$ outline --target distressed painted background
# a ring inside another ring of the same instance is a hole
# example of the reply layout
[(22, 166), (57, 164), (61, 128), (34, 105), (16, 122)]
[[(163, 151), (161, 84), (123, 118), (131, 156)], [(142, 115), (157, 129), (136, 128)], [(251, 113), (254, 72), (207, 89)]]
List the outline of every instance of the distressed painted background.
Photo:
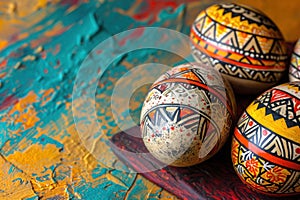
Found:
[[(128, 29), (145, 26), (165, 27), (189, 34), (189, 28), (199, 11), (214, 1), (191, 0), (187, 1), (171, 0), (160, 1), (156, 0), (121, 0), (27, 0), (17, 1), (0, 1), (0, 199), (160, 199), (177, 199), (174, 196), (145, 179), (138, 174), (127, 173), (112, 169), (95, 158), (83, 145), (76, 131), (72, 113), (72, 92), (75, 78), (82, 62), (91, 50), (100, 42), (113, 35)], [(96, 96), (97, 117), (107, 138), (120, 130), (113, 118), (109, 103), (114, 85), (121, 76), (135, 66), (147, 62), (170, 63), (180, 61), (175, 56), (168, 56), (163, 52), (146, 50), (130, 53), (113, 63), (105, 73), (98, 85)], [(280, 0), (268, 0), (250, 1), (242, 0), (238, 2), (246, 3), (262, 10), (272, 18), (278, 25), (288, 41), (294, 41), (300, 37), (300, 23), (299, 0), (294, 0), (287, 3)], [(134, 120), (138, 121), (141, 104), (148, 87), (142, 87), (131, 97), (130, 114)], [(142, 33), (136, 32), (118, 44), (123, 45), (133, 37), (139, 37)], [(128, 113), (123, 115), (123, 120), (127, 118)], [(111, 163), (120, 162), (117, 160), (111, 160)], [(143, 80), (143, 73), (139, 76)]]

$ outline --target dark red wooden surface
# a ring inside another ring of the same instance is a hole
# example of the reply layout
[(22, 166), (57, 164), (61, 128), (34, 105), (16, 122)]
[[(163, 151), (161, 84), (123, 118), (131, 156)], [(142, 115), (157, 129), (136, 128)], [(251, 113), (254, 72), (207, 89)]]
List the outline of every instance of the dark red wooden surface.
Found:
[[(208, 160), (195, 166), (182, 168), (167, 166), (161, 169), (152, 172), (140, 173), (146, 178), (172, 193), (181, 199), (225, 199), (227, 200), (232, 199), (251, 200), (255, 199), (270, 200), (275, 199), (275, 196), (270, 197), (253, 191), (243, 184), (234, 171), (231, 161), (230, 154), (230, 144), (228, 140), (226, 145), (214, 156)], [(140, 131), (138, 125), (124, 132), (118, 133), (112, 138), (112, 142), (121, 149), (124, 150), (136, 153), (148, 152), (141, 138), (130, 136), (133, 135), (140, 136)], [(130, 155), (116, 149), (114, 149), (114, 153), (129, 167), (137, 171), (148, 171), (154, 166), (160, 165), (161, 163), (153, 157), (131, 157)], [(300, 199), (299, 195), (292, 197), (283, 197), (279, 199)]]
[[(148, 179), (182, 199), (236, 199), (249, 200), (258, 199), (269, 200), (277, 198), (273, 196), (271, 197), (253, 191), (243, 184), (234, 171), (231, 160), (230, 153), (231, 138), (230, 137), (225, 145), (217, 154), (207, 161), (191, 167), (182, 168), (167, 166), (161, 169), (150, 171), (161, 164), (158, 160), (151, 156), (146, 157), (139, 153), (146, 153), (148, 152), (140, 136), (141, 135), (139, 127), (137, 126), (123, 132), (121, 132), (113, 136), (111, 141), (122, 150), (115, 148), (113, 150), (116, 155), (128, 166), (136, 171), (140, 172), (149, 171), (141, 174)], [(255, 97), (243, 97), (239, 96), (237, 101), (238, 107), (238, 117), (247, 106)], [(299, 195), (295, 197), (283, 197), (280, 199), (300, 199)], [(133, 152), (135, 156), (133, 158), (132, 154), (127, 154), (126, 151)]]

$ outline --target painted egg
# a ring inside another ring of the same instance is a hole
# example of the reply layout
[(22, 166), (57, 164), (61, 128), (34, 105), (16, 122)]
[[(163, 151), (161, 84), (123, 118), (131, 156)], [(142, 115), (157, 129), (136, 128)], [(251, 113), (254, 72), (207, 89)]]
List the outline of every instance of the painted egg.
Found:
[(291, 82), (294, 81), (300, 81), (300, 38), (295, 45), (293, 53), (291, 57), (291, 60), (289, 68), (289, 79)]
[(240, 118), (234, 132), (232, 143), (231, 156), (235, 170), (242, 181), (251, 188), (262, 193), (273, 195), (289, 195), (300, 194), (300, 82), (292, 82), (280, 85), (266, 91), (250, 104)]
[(236, 109), (234, 96), (230, 85), (224, 81), (220, 73), (214, 69), (198, 63), (188, 63), (173, 68), (158, 78), (151, 87), (142, 107), (140, 123), (143, 141), (148, 150), (155, 158), (168, 165), (181, 167), (190, 166), (200, 163), (214, 155), (223, 145), (228, 137), (231, 128), (233, 128), (234, 114)]
[(222, 73), (225, 78), (230, 81), (235, 92), (242, 94), (257, 94), (266, 90), (278, 83), (287, 67), (287, 48), (282, 34), (274, 22), (261, 12), (255, 9), (239, 4), (230, 3), (228, 4), (215, 4), (202, 11), (196, 18), (192, 25), (190, 34), (192, 53), (195, 59), (199, 62), (203, 62), (212, 66)]

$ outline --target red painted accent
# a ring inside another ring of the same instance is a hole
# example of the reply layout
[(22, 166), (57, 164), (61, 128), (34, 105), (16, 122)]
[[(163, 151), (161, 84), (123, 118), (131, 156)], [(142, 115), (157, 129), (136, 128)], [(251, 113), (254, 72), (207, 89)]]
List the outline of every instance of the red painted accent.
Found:
[(267, 130), (263, 130), (263, 134), (264, 136), (268, 135)]
[(296, 151), (297, 154), (300, 154), (300, 148), (297, 148)]
[(300, 109), (300, 99), (298, 99), (286, 92), (280, 90), (274, 89), (272, 91), (272, 96), (270, 100), (271, 103), (281, 100), (286, 99), (292, 99), (292, 100), (294, 104), (294, 112), (298, 112)]
[(104, 50), (96, 50), (96, 54), (101, 54), (103, 51)]
[(138, 28), (134, 30), (134, 32), (133, 30), (131, 34), (125, 37), (120, 41), (119, 40), (119, 45), (122, 46), (124, 46), (127, 40), (128, 40), (132, 39), (137, 38), (143, 35), (144, 29), (145, 28)]
[(60, 3), (60, 4), (65, 5), (76, 5), (81, 1), (77, 0), (62, 0)]
[(207, 75), (208, 79), (210, 80), (214, 80), (214, 77), (210, 75)]
[(166, 0), (162, 1), (158, 0), (144, 0), (139, 8), (135, 10), (135, 14), (132, 15), (133, 18), (138, 21), (144, 21), (148, 20), (148, 24), (153, 24), (153, 23), (158, 21), (158, 16), (161, 12), (163, 10), (169, 7), (169, 8), (176, 9), (180, 4), (184, 3), (193, 2), (197, 2), (197, 0), (187, 0), (183, 1), (179, 0)]
[(6, 97), (4, 101), (0, 104), (0, 111), (1, 111), (17, 103), (18, 101), (17, 97), (16, 99), (13, 95)]
[(173, 9), (175, 9), (179, 4), (180, 3), (173, 0), (159, 1), (161, 0), (147, 0), (143, 2), (143, 6), (139, 8), (139, 12), (137, 9), (137, 13), (136, 13), (132, 16), (135, 20), (140, 21), (144, 21), (148, 19), (149, 19), (148, 25), (149, 24), (151, 24), (157, 21), (157, 17), (161, 11), (162, 10), (168, 7), (170, 7)]
[(181, 78), (169, 78), (171, 79), (164, 80), (153, 85), (152, 86), (151, 88), (155, 88), (156, 86), (161, 84), (163, 83), (167, 83), (171, 82), (172, 83), (176, 82), (187, 83), (189, 84), (198, 86), (210, 92), (215, 95), (215, 96), (219, 98), (219, 100), (223, 102), (223, 103), (226, 107), (231, 115), (232, 116), (234, 116), (233, 113), (232, 109), (229, 107), (226, 101), (226, 99), (215, 90), (214, 90), (206, 85), (197, 81), (189, 80)]
[(249, 126), (252, 126), (253, 125), (253, 121), (250, 121), (249, 124)]
[(275, 89), (273, 89), (272, 92), (272, 96), (270, 100), (271, 103), (278, 101), (278, 100), (289, 99), (293, 98), (291, 95), (283, 91)]
[(46, 59), (47, 55), (48, 54), (44, 51), (42, 52), (41, 53), (41, 57), (42, 59)]
[(0, 68), (3, 68), (7, 66), (7, 59), (4, 59), (0, 64)]

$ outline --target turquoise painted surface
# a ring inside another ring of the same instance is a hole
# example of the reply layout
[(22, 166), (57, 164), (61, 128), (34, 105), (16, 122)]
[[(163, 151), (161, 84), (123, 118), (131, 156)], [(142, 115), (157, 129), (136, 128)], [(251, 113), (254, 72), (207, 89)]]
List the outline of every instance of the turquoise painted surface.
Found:
[[(0, 197), (4, 199), (52, 199), (56, 198), (69, 199), (169, 199), (175, 197), (136, 174), (127, 173), (109, 168), (95, 158), (82, 144), (77, 134), (73, 119), (71, 106), (74, 81), (81, 64), (88, 54), (96, 45), (115, 34), (129, 29), (146, 26), (163, 27), (179, 31), (188, 35), (190, 25), (201, 7), (207, 6), (206, 2), (188, 1), (167, 1), (161, 2), (152, 0), (144, 1), (91, 1), (57, 1), (57, 3), (47, 4), (41, 9), (35, 11), (28, 17), (21, 20), (25, 25), (32, 16), (42, 12), (46, 13), (38, 22), (16, 33), (14, 37), (2, 39), (8, 43), (3, 46), (0, 55), (0, 155), (0, 165), (2, 170), (0, 174)], [(105, 73), (98, 85), (96, 93), (96, 104), (98, 121), (102, 124), (102, 129), (108, 138), (118, 131), (117, 123), (113, 118), (110, 106), (110, 99), (116, 81), (132, 68), (145, 62), (158, 62), (166, 64), (181, 62), (180, 58), (161, 51), (146, 49), (128, 53), (115, 61)], [(147, 90), (146, 86), (135, 93), (130, 106), (130, 112), (124, 112), (124, 120), (131, 115), (134, 120), (138, 121), (141, 104)], [(123, 40), (123, 45), (130, 41), (130, 37)], [(101, 138), (101, 135), (94, 135), (94, 139)], [(116, 165), (120, 161), (112, 160)], [(138, 33), (131, 37), (139, 37)], [(5, 31), (3, 27), (0, 31)]]

